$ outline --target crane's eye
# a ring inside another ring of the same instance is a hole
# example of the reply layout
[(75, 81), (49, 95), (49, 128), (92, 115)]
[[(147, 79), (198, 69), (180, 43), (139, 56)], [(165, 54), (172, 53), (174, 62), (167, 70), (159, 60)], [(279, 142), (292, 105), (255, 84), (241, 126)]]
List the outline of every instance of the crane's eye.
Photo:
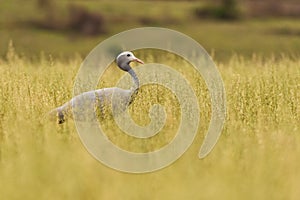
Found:
[(132, 55), (128, 54), (127, 53), (127, 57), (130, 57)]

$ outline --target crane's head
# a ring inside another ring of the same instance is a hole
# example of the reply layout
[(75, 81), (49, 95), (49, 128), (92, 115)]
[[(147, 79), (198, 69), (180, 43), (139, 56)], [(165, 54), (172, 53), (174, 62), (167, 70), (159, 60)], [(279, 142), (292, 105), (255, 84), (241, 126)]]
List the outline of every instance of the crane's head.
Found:
[(145, 63), (141, 60), (135, 57), (133, 53), (129, 51), (127, 51), (120, 53), (116, 58), (116, 62), (120, 69), (124, 70), (125, 71), (129, 71), (131, 68), (129, 64), (131, 63), (129, 62), (137, 62), (143, 64)]

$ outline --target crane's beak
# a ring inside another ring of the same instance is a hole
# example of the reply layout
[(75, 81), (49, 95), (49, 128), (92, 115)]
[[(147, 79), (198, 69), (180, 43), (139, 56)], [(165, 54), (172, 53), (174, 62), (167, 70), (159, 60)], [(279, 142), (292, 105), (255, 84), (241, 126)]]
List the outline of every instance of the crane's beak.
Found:
[(137, 58), (136, 58), (131, 61), (133, 61), (143, 64), (145, 63), (141, 60)]

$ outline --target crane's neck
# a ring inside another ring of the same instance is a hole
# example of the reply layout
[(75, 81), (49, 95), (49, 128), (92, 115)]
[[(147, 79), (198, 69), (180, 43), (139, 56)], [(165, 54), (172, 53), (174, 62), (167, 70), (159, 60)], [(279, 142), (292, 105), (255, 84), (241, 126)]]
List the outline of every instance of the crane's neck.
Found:
[(134, 93), (138, 93), (137, 92), (139, 88), (139, 83), (140, 85), (139, 80), (136, 74), (132, 68), (131, 67), (128, 71), (128, 72), (131, 76), (133, 80), (134, 84), (132, 88), (131, 87), (131, 91)]

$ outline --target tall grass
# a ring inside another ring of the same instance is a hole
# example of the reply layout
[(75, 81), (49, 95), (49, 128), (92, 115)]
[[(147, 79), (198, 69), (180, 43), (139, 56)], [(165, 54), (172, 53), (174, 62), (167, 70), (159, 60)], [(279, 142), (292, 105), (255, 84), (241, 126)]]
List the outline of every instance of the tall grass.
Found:
[[(201, 77), (193, 76), (193, 69), (185, 63), (169, 60), (169, 64), (189, 78), (199, 100), (201, 121), (197, 137), (190, 149), (177, 161), (172, 165), (154, 173), (135, 175), (118, 172), (104, 166), (94, 159), (84, 148), (79, 139), (73, 122), (69, 121), (61, 126), (41, 119), (46, 112), (71, 98), (74, 78), (82, 60), (78, 57), (68, 61), (57, 60), (47, 55), (41, 55), (39, 61), (32, 61), (17, 55), (11, 47), (5, 59), (0, 60), (0, 170), (0, 189), (1, 199), (138, 199), (298, 199), (300, 193), (298, 187), (300, 183), (299, 161), (300, 149), (300, 60), (287, 57), (289, 56), (262, 58), (254, 55), (252, 59), (245, 59), (240, 56), (233, 56), (228, 63), (217, 63), (223, 78), (227, 95), (228, 114), (223, 133), (217, 145), (208, 157), (202, 160), (197, 159), (197, 154), (207, 128), (210, 115), (210, 105), (208, 93)], [(122, 147), (134, 151), (145, 151), (165, 145), (173, 136), (173, 132), (176, 128), (178, 105), (174, 96), (163, 88), (153, 85), (142, 88), (135, 102), (130, 108), (133, 112), (134, 119), (141, 124), (148, 124), (147, 111), (150, 103), (161, 103), (171, 110), (167, 113), (172, 116), (167, 122), (167, 128), (154, 140), (135, 141), (119, 133), (115, 135), (108, 133), (111, 140)], [(138, 53), (146, 62), (163, 60), (161, 56)], [(101, 86), (110, 86), (116, 80), (109, 80), (104, 78)], [(116, 79), (124, 72), (114, 71), (113, 67), (106, 72), (115, 74)], [(114, 125), (102, 123), (108, 131), (113, 132)], [(186, 73), (179, 69), (184, 66), (189, 69)]]

